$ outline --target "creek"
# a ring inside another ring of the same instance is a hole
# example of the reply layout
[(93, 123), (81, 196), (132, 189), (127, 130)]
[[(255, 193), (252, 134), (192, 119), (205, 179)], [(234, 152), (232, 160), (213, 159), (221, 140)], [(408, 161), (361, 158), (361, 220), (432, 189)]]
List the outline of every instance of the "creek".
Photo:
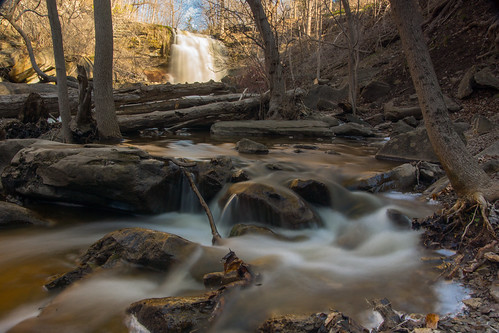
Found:
[[(422, 249), (418, 232), (395, 227), (386, 215), (387, 209), (397, 209), (411, 218), (427, 216), (437, 209), (437, 205), (425, 202), (415, 194), (394, 192), (377, 195), (342, 190), (338, 206), (314, 208), (324, 223), (322, 228), (299, 230), (273, 230), (293, 241), (253, 235), (231, 238), (222, 248), (228, 252), (230, 247), (240, 258), (254, 266), (262, 278), (261, 285), (245, 289), (226, 306), (213, 332), (250, 332), (269, 315), (300, 313), (326, 312), (332, 309), (344, 312), (368, 327), (374, 327), (379, 320), (372, 312), (366, 300), (387, 297), (395, 309), (426, 314), (433, 311), (442, 315), (458, 311), (465, 291), (461, 286), (439, 281), (435, 266), (440, 260), (422, 260), (446, 255)], [(57, 304), (57, 313), (49, 313), (40, 331), (69, 332), (113, 332), (140, 331), (138, 324), (125, 318), (124, 311), (129, 304), (145, 298), (201, 294), (204, 290), (203, 284), (188, 273), (197, 258), (193, 258), (168, 274), (138, 271), (122, 274), (110, 272), (100, 273), (76, 284), (61, 292), (48, 292), (41, 287), (50, 276), (68, 271), (75, 267), (75, 259), (93, 243), (110, 231), (126, 227), (142, 227), (172, 233), (207, 246), (211, 246), (211, 235), (207, 219), (189, 188), (186, 186), (178, 191), (183, 201), (182, 210), (151, 216), (135, 216), (78, 206), (38, 204), (31, 207), (52, 222), (53, 226), (0, 230), (0, 332), (5, 332), (23, 320), (35, 316), (50, 302)], [(201, 133), (184, 135), (156, 140), (130, 139), (124, 144), (137, 146), (151, 153), (199, 160), (221, 155), (232, 156), (237, 165), (244, 168), (253, 180), (276, 184), (286, 179), (314, 177), (323, 180), (332, 190), (346, 180), (375, 174), (392, 168), (397, 163), (378, 161), (374, 157), (379, 142), (336, 139), (327, 141), (300, 140), (300, 144), (313, 145), (313, 149), (297, 149), (293, 138), (266, 139), (265, 143), (271, 148), (268, 155), (239, 155), (234, 148), (234, 138), (217, 139)], [(230, 230), (229, 222), (237, 216), (255, 216), (239, 209), (230, 202), (227, 207), (218, 207), (216, 199), (210, 205), (222, 236), (226, 237)]]

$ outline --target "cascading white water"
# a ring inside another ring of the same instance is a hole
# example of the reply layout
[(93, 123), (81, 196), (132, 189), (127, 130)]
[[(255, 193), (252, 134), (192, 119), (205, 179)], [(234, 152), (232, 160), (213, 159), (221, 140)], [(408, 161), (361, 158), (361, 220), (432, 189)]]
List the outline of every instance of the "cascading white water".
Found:
[(219, 81), (225, 76), (226, 72), (224, 66), (225, 59), (224, 52), (224, 45), (220, 42), (208, 36), (201, 35), (179, 30), (175, 34), (175, 41), (171, 48), (170, 65), (169, 71), (173, 81), (172, 83), (183, 83), (206, 82), (212, 80)]

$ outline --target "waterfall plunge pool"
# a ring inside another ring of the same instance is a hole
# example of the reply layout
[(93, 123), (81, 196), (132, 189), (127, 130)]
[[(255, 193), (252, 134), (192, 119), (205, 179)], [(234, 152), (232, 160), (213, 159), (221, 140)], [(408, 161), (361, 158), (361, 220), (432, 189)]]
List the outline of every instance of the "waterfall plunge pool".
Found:
[[(324, 224), (322, 228), (302, 230), (273, 230), (281, 234), (298, 240), (291, 242), (263, 236), (249, 235), (229, 239), (223, 250), (231, 249), (262, 276), (262, 285), (246, 289), (234, 298), (217, 322), (214, 332), (252, 332), (258, 324), (271, 315), (325, 312), (334, 309), (352, 317), (367, 327), (374, 327), (379, 319), (372, 312), (366, 300), (387, 297), (395, 308), (407, 312), (448, 314), (457, 312), (467, 291), (460, 286), (439, 281), (434, 262), (421, 260), (425, 257), (442, 257), (442, 254), (430, 252), (420, 247), (418, 231), (396, 229), (387, 218), (387, 209), (396, 209), (413, 218), (431, 214), (437, 207), (419, 200), (416, 195), (391, 193), (376, 196), (365, 193), (351, 193), (347, 195), (371, 208), (356, 217), (328, 208), (314, 208)], [(42, 331), (79, 332), (120, 332), (137, 329), (137, 324), (127, 327), (124, 311), (131, 303), (145, 298), (202, 294), (204, 285), (189, 274), (189, 269), (195, 262), (194, 258), (168, 274), (134, 271), (129, 274), (101, 273), (79, 282), (60, 293), (45, 291), (42, 287), (49, 277), (73, 269), (78, 256), (108, 232), (127, 227), (141, 227), (172, 233), (207, 246), (211, 245), (211, 235), (206, 216), (200, 211), (192, 210), (195, 199), (191, 193), (183, 193), (185, 211), (167, 213), (154, 216), (132, 216), (68, 205), (39, 205), (32, 207), (53, 222), (54, 226), (3, 230), (0, 234), (0, 294), (0, 332), (7, 331), (24, 320), (38, 315), (41, 308), (50, 303), (57, 305), (57, 313), (49, 313), (37, 324)], [(278, 182), (291, 177), (316, 177), (336, 183), (355, 177), (370, 175), (390, 169), (397, 164), (374, 160), (375, 142), (344, 140), (299, 142), (316, 147), (297, 152), (292, 139), (272, 139), (265, 142), (271, 149), (268, 155), (238, 155), (230, 139), (217, 139), (196, 136), (172, 137), (156, 141), (130, 140), (126, 144), (137, 146), (151, 153), (202, 160), (219, 155), (233, 156), (236, 163), (245, 168), (252, 179), (263, 182)], [(210, 204), (221, 234), (225, 237), (230, 230), (230, 215), (239, 212), (220, 208), (215, 201)], [(268, 164), (286, 166), (278, 170), (269, 170)], [(22, 331), (23, 322), (16, 331)]]

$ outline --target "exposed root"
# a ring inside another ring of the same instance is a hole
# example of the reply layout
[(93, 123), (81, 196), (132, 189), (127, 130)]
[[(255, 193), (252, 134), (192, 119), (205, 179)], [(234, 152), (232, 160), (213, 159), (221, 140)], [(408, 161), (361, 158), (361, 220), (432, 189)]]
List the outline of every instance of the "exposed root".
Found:
[(486, 228), (494, 239), (498, 239), (494, 229), (489, 220), (488, 217), (487, 213), (488, 203), (481, 192), (476, 192), (473, 196), (477, 203), (479, 204), (481, 212), (482, 217)]

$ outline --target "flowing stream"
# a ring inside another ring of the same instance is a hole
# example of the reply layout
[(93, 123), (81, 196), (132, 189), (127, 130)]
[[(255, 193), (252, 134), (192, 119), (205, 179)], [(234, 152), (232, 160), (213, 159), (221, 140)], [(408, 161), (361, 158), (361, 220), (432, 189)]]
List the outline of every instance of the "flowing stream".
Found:
[[(297, 152), (292, 139), (276, 139), (265, 142), (272, 148), (270, 154), (261, 156), (238, 155), (229, 139), (221, 140), (200, 136), (173, 137), (149, 143), (139, 140), (126, 142), (156, 154), (201, 159), (228, 154), (257, 181), (276, 184), (284, 179), (313, 176), (326, 182), (332, 190), (340, 191), (338, 208), (314, 208), (325, 224), (324, 228), (293, 231), (275, 229), (293, 241), (251, 235), (229, 239), (220, 252), (225, 253), (230, 249), (262, 275), (261, 285), (243, 290), (226, 305), (214, 332), (251, 332), (257, 324), (269, 316), (278, 314), (326, 312), (332, 309), (341, 311), (370, 327), (376, 326), (377, 319), (366, 300), (387, 297), (398, 310), (422, 313), (436, 312), (441, 315), (457, 311), (465, 290), (460, 286), (439, 281), (434, 261), (421, 259), (427, 257), (441, 257), (443, 254), (427, 252), (419, 245), (418, 232), (396, 228), (387, 217), (386, 209), (395, 208), (410, 217), (419, 217), (431, 214), (438, 207), (421, 201), (416, 195), (396, 193), (374, 195), (341, 190), (338, 184), (347, 179), (372, 174), (392, 168), (395, 164), (375, 160), (373, 155), (376, 150), (369, 142), (340, 140), (313, 143), (316, 149), (307, 149)], [(50, 276), (68, 271), (75, 267), (75, 259), (94, 242), (109, 232), (121, 228), (138, 226), (172, 233), (207, 246), (211, 245), (211, 235), (206, 215), (195, 208), (196, 202), (188, 187), (178, 191), (185, 203), (182, 211), (150, 216), (131, 216), (109, 211), (95, 211), (84, 207), (41, 204), (32, 207), (53, 222), (53, 226), (0, 230), (0, 332), (5, 332), (24, 320), (35, 317), (50, 302), (57, 310), (44, 314), (45, 320), (37, 324), (41, 332), (113, 332), (140, 331), (138, 324), (124, 317), (124, 309), (133, 302), (146, 298), (198, 294), (204, 291), (203, 284), (188, 273), (197, 258), (193, 258), (174, 271), (167, 274), (136, 272), (124, 273), (100, 273), (61, 292), (47, 292), (42, 287)], [(237, 214), (249, 214), (230, 207), (218, 207), (215, 199), (211, 206), (221, 233), (225, 238), (230, 229), (228, 222)], [(24, 327), (18, 326), (17, 331), (22, 332)], [(281, 168), (268, 168), (277, 165)]]
[(222, 43), (208, 36), (177, 30), (175, 33), (174, 42), (171, 48), (170, 65), (169, 72), (173, 79), (173, 83), (183, 83), (206, 82), (212, 80), (219, 81), (226, 75), (225, 56), (225, 49)]

